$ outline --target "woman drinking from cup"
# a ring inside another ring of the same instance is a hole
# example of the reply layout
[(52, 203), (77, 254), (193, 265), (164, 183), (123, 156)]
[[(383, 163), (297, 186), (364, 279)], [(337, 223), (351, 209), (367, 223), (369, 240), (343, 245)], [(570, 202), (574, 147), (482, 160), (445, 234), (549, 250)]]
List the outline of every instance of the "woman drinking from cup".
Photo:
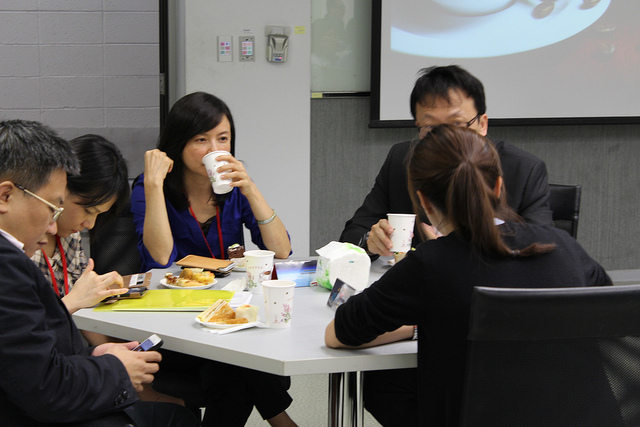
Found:
[[(536, 288), (571, 286), (575, 287), (611, 285), (611, 281), (605, 272), (567, 232), (550, 227), (523, 223), (505, 202), (500, 161), (493, 145), (475, 131), (450, 125), (439, 125), (418, 142), (409, 156), (407, 168), (410, 192), (417, 213), (424, 209), (431, 223), (443, 236), (423, 243), (387, 272), (381, 279), (337, 309), (335, 318), (326, 329), (325, 341), (328, 347), (369, 346), (405, 339), (418, 338), (418, 367), (412, 381), (402, 385), (408, 391), (402, 398), (408, 400), (413, 387), (413, 407), (389, 399), (376, 416), (384, 417), (383, 425), (457, 426), (462, 397), (471, 299), (474, 286)], [(367, 401), (367, 382), (370, 378), (365, 376), (365, 401)]]
[[(226, 259), (227, 246), (237, 243), (244, 244), (242, 224), (250, 230), (252, 240), (258, 247), (275, 252), (275, 258), (287, 258), (291, 251), (290, 240), (283, 223), (266, 201), (240, 161), (234, 157), (235, 147), (235, 130), (231, 113), (223, 101), (212, 95), (197, 91), (178, 100), (169, 113), (156, 149), (145, 153), (145, 171), (134, 186), (132, 197), (132, 211), (140, 239), (139, 246), (144, 270), (169, 266), (178, 259), (190, 254)], [(230, 180), (231, 191), (224, 194), (215, 194), (203, 160), (206, 155), (215, 151), (227, 152), (216, 156), (217, 160), (228, 162), (218, 168), (223, 180)]]
[[(279, 217), (267, 203), (241, 162), (235, 158), (235, 130), (232, 116), (226, 104), (215, 96), (202, 92), (197, 92), (185, 96), (176, 102), (169, 112), (156, 149), (148, 151), (145, 155), (145, 172), (137, 179), (132, 192), (132, 211), (139, 240), (138, 246), (141, 256), (143, 270), (167, 267), (180, 258), (191, 254), (227, 259), (227, 246), (237, 243), (243, 244), (243, 225), (250, 230), (252, 240), (259, 248), (273, 251), (278, 258), (287, 258), (291, 251), (289, 236)], [(191, 388), (181, 385), (178, 390), (168, 374), (175, 372), (180, 379), (195, 374), (198, 378), (196, 386), (202, 388), (206, 409), (202, 426), (244, 426), (254, 406), (272, 426), (296, 426), (285, 411), (292, 401), (287, 391), (291, 379), (178, 353), (163, 350), (161, 369), (153, 383), (156, 390), (183, 398), (188, 407), (201, 406), (186, 393)], [(221, 194), (215, 194), (203, 158), (214, 151), (225, 151), (215, 158), (226, 163), (216, 169), (222, 180), (230, 180), (231, 191)]]

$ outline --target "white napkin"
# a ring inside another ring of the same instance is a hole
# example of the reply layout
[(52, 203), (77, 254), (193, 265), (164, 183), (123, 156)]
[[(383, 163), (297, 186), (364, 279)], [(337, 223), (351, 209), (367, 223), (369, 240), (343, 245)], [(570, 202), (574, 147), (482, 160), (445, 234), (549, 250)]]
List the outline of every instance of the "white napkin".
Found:
[(227, 285), (225, 285), (221, 290), (236, 292), (236, 293), (244, 291), (246, 287), (246, 278), (241, 278), (230, 281)]
[(235, 292), (234, 296), (232, 298), (229, 302), (229, 304), (234, 310), (237, 308), (241, 305), (245, 304), (249, 304), (252, 298), (253, 294), (250, 292)]

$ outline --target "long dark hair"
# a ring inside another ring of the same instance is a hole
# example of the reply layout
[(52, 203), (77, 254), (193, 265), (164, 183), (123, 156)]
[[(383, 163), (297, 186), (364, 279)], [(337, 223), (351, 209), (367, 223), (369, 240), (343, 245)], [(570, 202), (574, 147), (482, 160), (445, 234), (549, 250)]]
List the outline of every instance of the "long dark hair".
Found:
[[(225, 116), (229, 120), (231, 134), (230, 139), (231, 146), (230, 153), (235, 156), (235, 128), (233, 118), (227, 105), (220, 99), (213, 95), (203, 92), (196, 92), (183, 97), (174, 104), (168, 114), (156, 147), (167, 154), (174, 162), (172, 170), (165, 179), (164, 184), (165, 197), (178, 209), (187, 209), (188, 201), (183, 191), (183, 178), (184, 164), (182, 160), (182, 152), (188, 141), (195, 136), (209, 131), (219, 125)], [(230, 194), (222, 195), (216, 195), (216, 204), (221, 204)]]
[(94, 207), (105, 203), (114, 198), (114, 203), (108, 211), (99, 215), (94, 227), (90, 232), (91, 239), (97, 240), (102, 231), (106, 229), (112, 220), (128, 206), (130, 197), (130, 190), (127, 164), (120, 151), (115, 144), (101, 136), (93, 134), (87, 134), (71, 140), (70, 143), (80, 164), (80, 173), (75, 175), (67, 175), (67, 189), (72, 194), (78, 196), (82, 199), (78, 204), (88, 207)]
[(127, 201), (130, 195), (127, 164), (120, 151), (113, 143), (98, 135), (88, 134), (75, 138), (70, 141), (74, 152), (80, 163), (80, 174), (67, 176), (67, 188), (70, 193), (82, 198), (80, 205), (91, 207), (103, 204), (115, 197), (115, 201), (111, 209), (115, 213), (119, 213)]
[(454, 228), (456, 233), (469, 242), (474, 250), (480, 253), (503, 257), (518, 254), (522, 256), (536, 255), (548, 252), (555, 248), (554, 244), (535, 243), (517, 252), (508, 247), (504, 241), (499, 227), (494, 225), (494, 217), (514, 221), (522, 220), (506, 205), (504, 191), (499, 198), (494, 191), (498, 177), (503, 176), (499, 157), (491, 142), (473, 130), (452, 125), (444, 124), (436, 127), (414, 146), (408, 161), (408, 176), (410, 193), (417, 212), (419, 205), (417, 194), (418, 190), (444, 215)]

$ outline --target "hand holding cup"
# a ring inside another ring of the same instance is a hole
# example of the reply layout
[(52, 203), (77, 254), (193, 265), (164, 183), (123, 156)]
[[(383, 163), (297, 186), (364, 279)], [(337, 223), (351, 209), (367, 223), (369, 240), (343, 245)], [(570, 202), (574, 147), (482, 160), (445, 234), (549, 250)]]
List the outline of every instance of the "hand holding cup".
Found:
[(392, 244), (390, 237), (394, 229), (389, 224), (388, 219), (381, 219), (379, 222), (373, 225), (368, 235), (367, 242), (367, 251), (371, 254), (375, 254), (383, 256), (392, 256), (391, 250)]

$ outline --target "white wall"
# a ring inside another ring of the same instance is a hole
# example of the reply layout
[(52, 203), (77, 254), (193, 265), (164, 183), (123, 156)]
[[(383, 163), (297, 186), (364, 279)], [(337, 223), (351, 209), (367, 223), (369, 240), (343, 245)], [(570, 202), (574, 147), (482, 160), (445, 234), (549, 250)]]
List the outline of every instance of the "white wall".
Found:
[[(269, 203), (278, 213), (291, 235), (294, 256), (309, 256), (310, 177), (310, 2), (295, 0), (256, 1), (252, 0), (184, 0), (178, 3), (178, 8), (184, 17), (184, 23), (178, 26), (177, 40), (182, 40), (183, 46), (178, 46), (177, 58), (184, 58), (184, 94), (202, 90), (218, 96), (228, 104), (234, 116), (236, 128), (236, 156), (245, 162), (247, 170)], [(281, 25), (291, 27), (288, 61), (282, 64), (267, 63), (265, 29), (266, 25)], [(238, 37), (247, 34), (255, 36), (255, 62), (238, 62)], [(217, 62), (217, 35), (233, 35), (233, 62)], [(299, 28), (299, 34), (295, 34), (294, 26)]]

